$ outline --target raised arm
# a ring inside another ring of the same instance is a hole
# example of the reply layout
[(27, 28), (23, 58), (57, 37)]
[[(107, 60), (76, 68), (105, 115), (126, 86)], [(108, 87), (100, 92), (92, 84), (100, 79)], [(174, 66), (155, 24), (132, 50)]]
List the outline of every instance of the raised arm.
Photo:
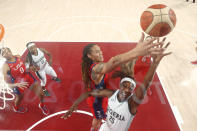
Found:
[[(144, 81), (142, 85), (136, 89), (135, 94), (133, 97), (134, 103), (136, 106), (137, 107), (143, 99), (149, 86), (150, 86), (154, 76), (156, 69), (158, 66), (160, 62), (163, 57), (168, 55), (172, 53), (171, 52), (167, 53), (163, 53), (165, 52), (163, 50), (162, 54), (156, 55), (153, 56), (153, 62), (150, 67), (146, 75), (145, 76)], [(162, 42), (160, 43), (162, 43), (161, 46), (160, 46), (156, 48), (161, 48), (166, 49), (169, 45), (171, 43), (167, 43), (165, 47), (163, 47), (165, 39), (165, 37)]]
[(84, 100), (88, 97), (90, 96), (99, 97), (109, 97), (113, 95), (114, 91), (115, 90), (106, 89), (102, 89), (104, 90), (95, 90), (83, 93), (73, 104), (70, 108), (69, 111), (68, 111), (60, 118), (66, 119), (72, 115), (72, 112), (76, 110), (78, 105)]
[(144, 39), (144, 35), (142, 32), (142, 36), (140, 40), (135, 48), (125, 53), (121, 54), (118, 55), (111, 58), (108, 62), (104, 63), (97, 64), (93, 69), (96, 74), (104, 74), (110, 72), (114, 69), (120, 65), (124, 63), (126, 63), (138, 57), (139, 56), (149, 55), (158, 54), (162, 54), (160, 53), (164, 50), (161, 48), (153, 48), (159, 45), (161, 44), (159, 43), (153, 44), (153, 43), (156, 39), (157, 38), (152, 38), (148, 40), (145, 41)]

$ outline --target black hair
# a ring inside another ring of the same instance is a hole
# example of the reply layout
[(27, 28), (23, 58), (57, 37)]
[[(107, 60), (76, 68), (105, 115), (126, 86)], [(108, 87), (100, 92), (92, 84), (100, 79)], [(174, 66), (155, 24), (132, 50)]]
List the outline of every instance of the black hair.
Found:
[(28, 42), (26, 45), (28, 51), (27, 58), (28, 60), (29, 58), (30, 65), (33, 65), (33, 60), (32, 55), (28, 47), (31, 43), (35, 43), (33, 42)]
[(82, 62), (81, 65), (82, 79), (85, 85), (86, 90), (88, 87), (89, 89), (90, 80), (91, 82), (89, 74), (90, 67), (93, 63), (93, 59), (92, 61), (88, 56), (88, 54), (92, 53), (91, 52), (91, 48), (97, 44), (89, 44), (85, 46), (83, 50)]

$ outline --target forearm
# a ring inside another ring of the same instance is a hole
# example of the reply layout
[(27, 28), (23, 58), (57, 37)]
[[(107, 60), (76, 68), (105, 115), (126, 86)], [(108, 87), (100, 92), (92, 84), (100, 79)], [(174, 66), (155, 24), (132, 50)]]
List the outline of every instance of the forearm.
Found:
[(126, 63), (137, 58), (137, 57), (141, 55), (137, 53), (135, 49), (134, 49), (132, 50), (131, 50), (125, 53), (112, 57), (106, 64), (107, 67), (104, 73), (108, 73), (110, 72), (122, 64)]
[(79, 104), (89, 96), (89, 92), (86, 92), (81, 95), (80, 96), (73, 104), (73, 106), (78, 106), (78, 104)]
[(144, 85), (146, 91), (147, 89), (150, 85), (153, 79), (156, 69), (157, 68), (159, 63), (155, 63), (151, 64), (151, 65), (144, 79)]
[(135, 93), (137, 98), (136, 101), (136, 105), (138, 105), (142, 102), (140, 101), (143, 100), (147, 90), (149, 87), (153, 79), (155, 73), (156, 67), (157, 69), (158, 64), (152, 64), (147, 73), (144, 79), (144, 81), (142, 85), (136, 89)]

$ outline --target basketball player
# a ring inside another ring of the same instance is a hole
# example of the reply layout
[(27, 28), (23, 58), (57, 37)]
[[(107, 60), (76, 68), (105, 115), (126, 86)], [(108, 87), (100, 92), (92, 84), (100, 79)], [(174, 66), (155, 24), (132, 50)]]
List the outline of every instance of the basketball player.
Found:
[[(47, 80), (46, 75), (47, 74), (51, 76), (52, 76), (52, 80), (59, 82), (61, 81), (57, 76), (56, 72), (54, 70), (51, 66), (52, 66), (52, 55), (46, 50), (42, 48), (38, 48), (33, 42), (30, 42), (26, 45), (29, 52), (26, 58), (26, 67), (33, 71), (35, 71), (37, 75), (40, 79), (41, 81), (41, 85), (44, 92), (45, 96), (50, 96), (49, 92), (45, 88)], [(46, 57), (45, 59), (45, 54), (49, 56), (49, 61), (48, 63)]]
[[(23, 62), (20, 58), (20, 56), (14, 56), (9, 48), (3, 48), (1, 49), (2, 55), (6, 60), (6, 61), (3, 66), (3, 72), (5, 81), (8, 83), (14, 82), (15, 83), (27, 82), (28, 84), (28, 86), (27, 86), (30, 90), (34, 91), (35, 94), (39, 96), (40, 100), (39, 107), (42, 111), (44, 115), (48, 115), (49, 113), (49, 111), (44, 103), (43, 104), (44, 98), (43, 93), (40, 84), (35, 79), (30, 72), (27, 71)], [(13, 91), (16, 96), (15, 103), (13, 109), (14, 111), (19, 113), (23, 113), (27, 112), (27, 108), (20, 106), (20, 104), (23, 99), (25, 88), (21, 87), (15, 87), (14, 86)], [(10, 76), (11, 80), (9, 78)]]
[[(197, 60), (193, 61), (190, 62), (193, 64), (197, 64)], [(197, 53), (197, 46), (195, 49)], [(197, 40), (196, 43), (197, 45)]]
[[(136, 113), (137, 113), (137, 109), (144, 97), (146, 93), (148, 88), (151, 84), (151, 82), (154, 76), (156, 69), (160, 62), (163, 57), (170, 54), (171, 53), (165, 53), (162, 50), (162, 54), (158, 54), (153, 56), (153, 62), (150, 67), (144, 79), (144, 81), (143, 86), (138, 87), (135, 91), (136, 84), (135, 80), (131, 77), (131, 74), (128, 74), (124, 72), (119, 72), (119, 77), (121, 78), (120, 85), (120, 89), (116, 90), (105, 89), (101, 90), (97, 89), (87, 92), (81, 95), (74, 103), (71, 107), (69, 111), (65, 113), (66, 114), (61, 117), (65, 119), (71, 116), (73, 111), (77, 109), (78, 104), (89, 96), (100, 97), (109, 97), (108, 102), (107, 115), (106, 122), (102, 124), (99, 130), (100, 131), (127, 131), (129, 128)], [(163, 48), (163, 45), (165, 40), (161, 41), (162, 45), (158, 48), (162, 49), (166, 49), (169, 45), (171, 43), (169, 43)]]
[[(103, 55), (101, 50), (99, 46), (95, 44), (90, 44), (84, 47), (82, 61), (82, 80), (84, 81), (85, 87), (87, 91), (91, 91), (93, 89), (104, 89), (108, 88), (107, 77), (107, 73), (111, 72), (114, 69), (124, 63), (126, 63), (131, 60), (135, 59), (139, 56), (141, 56), (151, 54), (159, 54), (164, 49), (158, 48), (153, 48), (160, 44), (161, 43), (153, 44), (153, 43), (156, 39), (157, 38), (153, 38), (149, 40), (145, 41), (144, 40), (144, 34), (142, 34), (142, 36), (140, 40), (135, 48), (125, 53), (112, 57), (108, 62), (104, 63), (103, 60)], [(100, 97), (95, 97), (95, 98), (91, 96), (87, 100), (88, 105), (91, 109), (91, 111), (93, 115), (92, 127), (91, 129), (92, 131), (96, 130), (100, 127), (101, 121), (103, 118), (104, 120), (106, 116), (105, 114), (107, 106), (107, 99), (104, 99)]]

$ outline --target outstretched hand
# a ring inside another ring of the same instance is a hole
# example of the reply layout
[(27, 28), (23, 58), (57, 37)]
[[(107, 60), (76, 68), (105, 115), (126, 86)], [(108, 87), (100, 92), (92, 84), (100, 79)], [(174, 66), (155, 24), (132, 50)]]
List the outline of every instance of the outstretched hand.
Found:
[(159, 54), (152, 55), (153, 59), (153, 64), (156, 63), (154, 64), (158, 64), (164, 56), (170, 55), (172, 52), (164, 53), (166, 49), (167, 49), (170, 44), (170, 43), (169, 41), (166, 45), (165, 42), (166, 38), (162, 38), (164, 39), (160, 42), (159, 38), (157, 38), (157, 43), (161, 43), (155, 48), (162, 49), (164, 50)]
[(15, 83), (10, 85), (13, 87), (18, 87), (23, 90), (27, 88), (29, 85), (29, 83), (27, 82), (23, 82), (19, 83)]
[(139, 41), (135, 49), (137, 53), (139, 56), (152, 55), (163, 54), (161, 53), (165, 50), (162, 48), (156, 48), (163, 43), (160, 42), (154, 43), (155, 40), (156, 42), (157, 38), (154, 37), (149, 39), (145, 40), (145, 36), (143, 32), (141, 38)]
[(73, 105), (63, 116), (61, 116), (62, 119), (66, 119), (71, 116), (74, 111), (77, 110), (77, 106)]

